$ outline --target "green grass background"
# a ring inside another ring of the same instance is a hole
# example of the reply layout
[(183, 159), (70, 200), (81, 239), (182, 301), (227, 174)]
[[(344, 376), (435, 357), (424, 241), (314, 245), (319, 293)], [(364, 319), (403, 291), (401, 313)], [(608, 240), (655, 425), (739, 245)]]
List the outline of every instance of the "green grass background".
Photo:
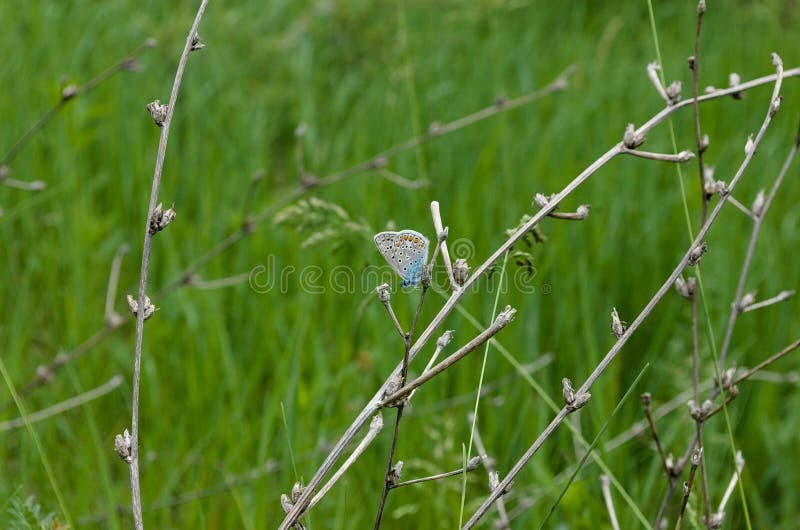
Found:
[[(321, 176), (352, 165), (406, 138), (491, 104), (499, 94), (515, 97), (546, 85), (571, 63), (579, 67), (567, 91), (480, 123), (390, 159), (389, 169), (407, 178), (430, 180), (423, 190), (405, 190), (369, 171), (310, 195), (335, 203), (376, 232), (392, 222), (433, 235), (428, 203), (438, 199), (451, 239), (468, 238), (476, 248), (473, 267), (504, 240), (504, 229), (515, 226), (536, 192), (555, 192), (620, 138), (627, 122), (640, 124), (664, 107), (645, 76), (645, 65), (656, 57), (645, 2), (387, 1), (298, 2), (211, 2), (200, 31), (207, 48), (190, 57), (170, 139), (160, 197), (179, 211), (176, 221), (154, 239), (149, 291), (155, 291), (238, 226), (251, 175), (263, 167), (266, 179), (251, 196), (258, 212), (296, 185), (294, 128), (305, 122), (304, 154), (307, 170)], [(206, 280), (246, 272), (274, 257), (276, 267), (322, 267), (325, 294), (307, 293), (294, 275), (283, 292), (255, 293), (247, 284), (213, 291), (181, 289), (159, 303), (160, 310), (145, 328), (140, 447), (145, 524), (149, 528), (270, 528), (282, 518), (279, 495), (314, 472), (326, 452), (401, 357), (402, 347), (374, 294), (333, 292), (326, 280), (337, 265), (359, 270), (382, 261), (369, 238), (353, 232), (339, 244), (300, 248), (307, 235), (270, 222), (198, 272)], [(136, 292), (143, 226), (159, 132), (143, 107), (156, 97), (166, 102), (181, 48), (198, 2), (54, 2), (13, 0), (1, 3), (0, 152), (4, 152), (57, 99), (62, 76), (81, 84), (152, 35), (160, 44), (141, 56), (139, 73), (121, 73), (66, 108), (11, 162), (13, 178), (47, 181), (47, 190), (35, 194), (1, 187), (0, 354), (18, 388), (59, 351), (69, 351), (102, 327), (107, 274), (118, 245), (132, 245), (123, 265), (117, 311), (125, 310), (123, 293)], [(608, 164), (562, 206), (593, 205), (588, 222), (543, 222), (547, 243), (534, 249), (536, 294), (508, 291), (498, 301), (520, 311), (498, 340), (523, 364), (552, 351), (554, 361), (533, 376), (558, 402), (562, 376), (581, 383), (613, 343), (608, 316), (613, 305), (631, 321), (675, 265), (688, 243), (682, 203), (674, 166), (622, 157)], [(131, 517), (116, 510), (130, 501), (128, 469), (113, 452), (113, 438), (130, 424), (133, 327), (127, 325), (60, 372), (52, 382), (24, 399), (27, 411), (36, 411), (122, 374), (125, 384), (109, 395), (35, 426), (73, 520), (105, 513), (105, 519), (77, 524), (81, 528), (130, 528)], [(746, 382), (730, 409), (736, 443), (745, 455), (744, 487), (754, 528), (796, 528), (798, 518), (800, 403), (796, 385)], [(672, 292), (592, 389), (593, 398), (577, 420), (585, 437), (592, 439), (645, 363), (651, 364), (634, 395), (648, 390), (659, 404), (691, 386), (689, 305)], [(731, 70), (748, 79), (773, 72), (768, 53), (778, 51), (788, 68), (800, 64), (796, 37), (800, 11), (793, 2), (711, 2), (702, 30), (701, 85), (725, 86)], [(476, 354), (419, 392), (402, 426), (397, 457), (405, 461), (404, 479), (452, 469), (460, 465), (481, 362)], [(504, 358), (491, 350), (485, 381), (498, 383), (481, 405), (479, 431), (503, 475), (554, 415)], [(798, 182), (795, 164), (768, 215), (747, 285), (765, 297), (798, 286)], [(390, 437), (389, 427), (307, 520), (309, 528), (365, 528), (373, 523)], [(606, 453), (602, 443), (643, 417), (638, 399), (631, 399), (612, 421), (599, 449), (604, 460), (651, 522), (666, 489), (659, 462), (646, 437)], [(772, 87), (762, 87), (739, 101), (724, 99), (702, 106), (703, 129), (712, 139), (706, 160), (727, 181), (741, 162), (745, 140), (762, 122)], [(720, 345), (751, 222), (729, 206), (712, 230), (703, 269), (712, 326)], [(536, 500), (513, 525), (527, 529), (542, 520), (578, 458), (569, 430), (562, 427), (519, 476), (513, 492)], [(457, 528), (461, 481), (453, 480), (392, 491), (383, 528)], [(59, 511), (55, 496), (28, 431), (0, 432), (0, 507), (13, 495), (34, 495), (46, 511)], [(749, 367), (798, 337), (797, 300), (741, 317), (730, 360)], [(786, 80), (783, 105), (735, 195), (746, 204), (775, 177), (797, 131), (800, 91), (795, 78)], [(656, 18), (667, 77), (691, 85), (685, 58), (693, 53), (694, 2), (655, 2)], [(554, 528), (609, 528), (595, 465), (590, 463), (578, 476), (547, 526)], [(731, 475), (731, 453), (721, 416), (705, 427), (711, 497), (716, 506)], [(693, 428), (685, 408), (658, 422), (667, 449), (681, 454)], [(494, 298), (483, 280), (462, 306), (481, 321), (489, 322)], [(692, 114), (686, 110), (673, 117), (679, 149), (694, 147)], [(468, 477), (467, 516), (489, 492), (481, 470)], [(696, 164), (683, 171), (695, 230), (699, 219)], [(445, 324), (457, 332), (451, 350), (477, 333), (457, 312)], [(649, 135), (646, 148), (657, 152), (671, 149), (666, 123)], [(402, 322), (408, 322), (417, 295), (398, 292), (393, 299)], [(269, 461), (275, 470), (228, 489), (225, 483)], [(727, 528), (745, 527), (737, 494), (728, 506)], [(615, 491), (622, 528), (637, 528), (637, 520)], [(708, 336), (701, 334), (702, 374), (712, 375)], [(435, 314), (442, 302), (435, 294), (426, 301), (422, 324)], [(200, 498), (165, 508), (171, 498), (209, 490)], [(798, 369), (792, 356), (774, 367), (783, 373)], [(10, 406), (1, 419), (20, 414)]]

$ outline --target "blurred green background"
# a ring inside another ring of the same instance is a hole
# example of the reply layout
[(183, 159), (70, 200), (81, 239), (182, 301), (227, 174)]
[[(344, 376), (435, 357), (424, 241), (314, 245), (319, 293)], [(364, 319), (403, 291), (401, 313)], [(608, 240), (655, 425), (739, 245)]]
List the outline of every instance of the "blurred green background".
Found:
[[(295, 128), (303, 122), (302, 154), (306, 170), (320, 177), (354, 165), (430, 127), (544, 86), (572, 63), (578, 66), (568, 89), (391, 157), (387, 168), (407, 179), (428, 181), (421, 190), (401, 187), (371, 170), (306, 194), (341, 206), (360, 229), (341, 228), (320, 244), (302, 246), (311, 233), (269, 218), (246, 238), (196, 272), (204, 280), (231, 277), (271, 263), (280, 270), (320, 266), (322, 294), (303, 287), (296, 271), (283, 288), (259, 294), (245, 282), (220, 290), (180, 289), (157, 302), (160, 310), (145, 327), (140, 446), (145, 525), (149, 528), (270, 528), (283, 517), (278, 497), (300, 479), (310, 477), (335, 441), (401, 357), (403, 348), (377, 298), (366, 289), (336, 293), (329, 275), (343, 265), (357, 272), (382, 263), (370, 235), (394, 223), (433, 236), (429, 201), (439, 200), (451, 240), (466, 238), (474, 245), (473, 267), (489, 255), (527, 212), (534, 192), (554, 193), (621, 138), (626, 123), (642, 124), (664, 106), (644, 73), (655, 52), (646, 2), (401, 1), (211, 2), (199, 32), (207, 48), (190, 57), (172, 128), (160, 197), (179, 212), (176, 221), (154, 239), (149, 292), (156, 292), (240, 225), (246, 198), (254, 213), (268, 208), (297, 185)], [(127, 313), (123, 295), (137, 290), (142, 236), (159, 132), (144, 109), (151, 99), (167, 100), (181, 48), (199, 2), (155, 1), (56, 2), (11, 0), (0, 4), (1, 155), (58, 99), (63, 82), (82, 84), (152, 36), (159, 45), (139, 55), (139, 72), (122, 72), (69, 104), (9, 163), (13, 179), (46, 181), (47, 189), (33, 193), (0, 186), (1, 356), (16, 388), (20, 389), (59, 352), (70, 352), (102, 328), (109, 265), (120, 244), (131, 245), (122, 266), (116, 310)], [(592, 205), (587, 222), (543, 222), (547, 242), (528, 250), (534, 257), (533, 295), (511, 288), (498, 299), (519, 309), (516, 320), (497, 338), (522, 365), (553, 355), (532, 377), (559, 403), (562, 376), (580, 384), (615, 341), (608, 328), (612, 306), (631, 322), (674, 267), (688, 244), (683, 202), (673, 165), (621, 157), (608, 164), (562, 206)], [(113, 452), (114, 436), (130, 425), (133, 326), (125, 324), (23, 399), (30, 413), (122, 376), (124, 384), (109, 394), (34, 425), (77, 528), (131, 528), (128, 468)], [(671, 292), (596, 384), (590, 404), (572, 419), (591, 441), (645, 363), (651, 364), (599, 444), (600, 456), (652, 523), (667, 485), (647, 435), (609, 452), (604, 443), (643, 418), (638, 394), (651, 391), (656, 407), (691, 387), (690, 305)], [(800, 400), (795, 383), (747, 381), (729, 408), (737, 446), (745, 458), (744, 487), (754, 528), (798, 527)], [(794, 2), (711, 2), (702, 30), (701, 85), (725, 86), (732, 70), (744, 80), (772, 73), (769, 52), (778, 51), (788, 69), (800, 64), (796, 39), (800, 10)], [(402, 424), (397, 454), (407, 479), (455, 468), (461, 461), (482, 360), (476, 353), (418, 393)], [(494, 347), (489, 354), (478, 428), (502, 476), (550, 421), (554, 413)], [(767, 217), (747, 285), (765, 298), (798, 286), (798, 182), (795, 164)], [(310, 529), (372, 527), (391, 435), (389, 412), (379, 439), (305, 521)], [(711, 324), (720, 346), (752, 222), (728, 206), (710, 233), (703, 271)], [(767, 108), (771, 85), (749, 91), (742, 101), (724, 98), (702, 106), (702, 128), (712, 140), (705, 160), (727, 181), (742, 161), (746, 136), (757, 131)], [(523, 509), (512, 527), (531, 528), (543, 519), (579, 458), (570, 431), (562, 426), (520, 475), (507, 503)], [(0, 525), (9, 526), (9, 499), (33, 496), (43, 509), (65, 519), (28, 430), (0, 431)], [(383, 528), (457, 528), (462, 484), (453, 479), (392, 491)], [(734, 195), (746, 204), (771, 184), (794, 139), (800, 110), (798, 82), (786, 80), (782, 108)], [(798, 337), (794, 300), (740, 317), (730, 361), (749, 367)], [(686, 58), (693, 53), (695, 2), (658, 2), (654, 5), (666, 78), (683, 80), (685, 97), (692, 93)], [(588, 463), (547, 524), (552, 528), (610, 528), (595, 464)], [(721, 415), (705, 427), (711, 501), (716, 507), (730, 478), (732, 457)], [(683, 405), (658, 423), (667, 451), (682, 454), (694, 427)], [(494, 293), (485, 279), (462, 307), (481, 322), (490, 322)], [(465, 514), (472, 514), (489, 490), (481, 469), (468, 476)], [(688, 109), (673, 116), (678, 149), (694, 148), (693, 118)], [(699, 222), (695, 161), (682, 167), (694, 228)], [(463, 315), (454, 312), (444, 327), (455, 331), (453, 350), (478, 332)], [(393, 302), (402, 322), (408, 322), (418, 295), (395, 291)], [(665, 123), (650, 134), (644, 147), (654, 152), (672, 149)], [(726, 528), (746, 526), (737, 493), (728, 504)], [(622, 528), (640, 525), (631, 508), (613, 493)], [(702, 376), (712, 375), (711, 346), (702, 325)], [(444, 300), (431, 293), (420, 320), (427, 324)], [(794, 375), (799, 362), (791, 355), (770, 370)], [(2, 409), (1, 421), (20, 415), (12, 404)], [(265, 179), (252, 191), (249, 179), (261, 169)], [(433, 343), (411, 369), (417, 374)], [(0, 401), (12, 398), (4, 381)], [(674, 525), (677, 498), (667, 514)]]

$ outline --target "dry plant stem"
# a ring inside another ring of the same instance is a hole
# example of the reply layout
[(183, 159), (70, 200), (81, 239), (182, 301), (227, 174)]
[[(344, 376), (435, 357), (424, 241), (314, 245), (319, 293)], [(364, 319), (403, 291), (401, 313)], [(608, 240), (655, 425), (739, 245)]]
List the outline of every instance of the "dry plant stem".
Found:
[(315, 505), (321, 500), (338, 480), (361, 455), (374, 440), (382, 429), (383, 425), (382, 415), (379, 413), (373, 417), (368, 432), (359, 444), (340, 467), (332, 476), (330, 480), (323, 486), (310, 502), (309, 509)]
[(34, 181), (24, 181), (11, 178), (3, 175), (0, 169), (0, 184), (13, 188), (25, 191), (39, 191), (46, 188), (46, 182), (38, 180)]
[[(695, 403), (699, 403), (699, 351), (698, 328), (697, 298), (696, 294), (692, 296), (691, 304), (692, 310), (692, 322), (691, 326), (692, 334), (693, 383), (693, 388), (695, 399)], [(696, 420), (696, 434), (699, 457), (699, 463), (701, 471), (702, 485), (703, 503), (705, 515), (705, 520), (709, 522), (710, 512), (710, 507), (708, 489), (707, 473), (705, 463), (705, 454), (702, 435), (703, 420)], [(689, 489), (690, 491), (695, 471), (695, 467), (693, 464), (689, 481)], [(679, 521), (685, 508), (685, 504), (688, 499), (689, 492), (686, 491)], [(677, 475), (670, 480), (677, 480)]]
[(755, 252), (755, 248), (765, 216), (784, 179), (800, 145), (800, 130), (799, 130), (793, 147), (786, 159), (765, 201), (760, 213), (756, 217), (752, 230), (745, 256), (729, 318), (728, 324), (720, 353), (718, 366), (720, 370), (724, 369), (731, 342), (733, 332), (739, 312), (739, 305), (741, 301), (750, 267)]
[[(677, 530), (681, 528), (682, 521), (689, 498), (694, 480), (696, 472), (698, 466), (696, 464), (692, 463), (688, 480), (684, 484), (684, 494), (682, 503), (681, 507), (676, 523), (675, 529)], [(706, 515), (706, 521), (708, 521), (708, 515)]]
[(232, 276), (213, 280), (207, 280), (193, 279), (187, 283), (187, 286), (199, 290), (211, 290), (229, 287), (245, 283), (249, 280), (251, 273), (247, 272)]
[(78, 96), (85, 95), (131, 63), (143, 50), (153, 47), (155, 44), (152, 39), (148, 39), (129, 53), (126, 57), (111, 66), (81, 86), (76, 88), (74, 92), (68, 97), (61, 95), (58, 102), (52, 107), (27, 131), (22, 135), (3, 157), (0, 161), (0, 166), (8, 165), (17, 153), (30, 141), (33, 136), (64, 108), (67, 104)]
[(736, 378), (733, 384), (738, 384), (747, 379), (757, 372), (770, 365), (789, 353), (800, 348), (800, 340), (797, 340), (782, 350), (763, 361), (754, 367), (748, 370)]
[[(723, 195), (720, 199), (698, 232), (694, 240), (676, 267), (642, 311), (624, 332), (575, 394), (586, 393), (613, 360), (630, 337), (653, 310), (656, 305), (672, 287), (676, 279), (688, 265), (693, 252), (701, 243), (726, 202), (727, 195)], [(487, 511), (496, 498), (504, 493), (522, 469), (566, 417), (570, 413), (565, 405), (537, 439), (506, 475), (499, 485), (487, 498), (464, 526), (464, 529), (472, 528)], [(780, 62), (775, 60), (777, 72), (774, 87), (766, 117), (753, 141), (753, 147), (746, 153), (745, 158), (729, 184), (730, 192), (734, 189), (753, 157), (772, 119), (774, 106), (778, 100), (783, 78), (783, 69)], [(555, 200), (556, 205), (561, 198), (559, 193)], [(659, 115), (669, 111), (671, 107), (662, 111)], [(654, 121), (652, 118), (646, 125)]]
[(622, 152), (626, 154), (646, 159), (666, 162), (675, 163), (683, 163), (688, 161), (695, 156), (689, 151), (684, 151), (675, 154), (659, 153), (644, 151), (641, 150), (624, 148)]
[(771, 298), (762, 301), (757, 303), (751, 304), (741, 309), (741, 312), (744, 313), (752, 311), (773, 305), (787, 300), (792, 297), (796, 292), (792, 290), (790, 291), (783, 291), (777, 295)]
[[(604, 447), (606, 452), (613, 451), (642, 433), (648, 430), (649, 422), (645, 419), (635, 423), (625, 431), (619, 434), (607, 442)], [(657, 421), (673, 411), (679, 408), (685, 407), (687, 400), (691, 399), (693, 395), (693, 388), (689, 388), (651, 412), (654, 421)], [(700, 391), (710, 390), (713, 386), (711, 382), (705, 382), (701, 384)]]
[[(392, 471), (397, 441), (399, 434), (399, 427), (405, 404), (400, 402), (397, 406), (396, 419), (394, 426), (391, 447), (388, 457), (387, 468), (384, 478), (384, 485), (380, 499), (378, 511), (374, 526), (375, 530), (379, 530), (388, 493), (392, 486)], [(408, 369), (409, 359), (409, 352), (426, 293), (428, 288), (426, 279), (423, 279), (422, 290), (416, 312), (415, 312), (410, 330), (408, 334), (404, 334), (401, 328), (398, 328), (403, 339), (404, 345), (404, 353), (400, 379), (401, 386), (405, 384)], [(396, 325), (400, 326), (387, 300), (386, 306), (394, 320)]]
[[(701, 476), (702, 496), (705, 521), (710, 521), (710, 505), (708, 487), (707, 471), (705, 463), (705, 453), (702, 434), (703, 421), (696, 421), (696, 436), (698, 441), (697, 448), (700, 454), (700, 460), (699, 464)], [(694, 470), (694, 466), (693, 465), (690, 475), (690, 480), (693, 480)]]
[(428, 181), (424, 179), (412, 180), (406, 178), (385, 168), (379, 168), (377, 171), (383, 178), (401, 187), (409, 189), (418, 189), (428, 185)]
[(390, 299), (383, 303), (383, 304), (387, 311), (389, 315), (391, 320), (399, 334), (401, 338), (405, 341), (406, 339), (406, 334), (403, 330), (401, 325), (398, 320), (391, 304)]
[(123, 318), (114, 311), (114, 301), (116, 298), (120, 269), (123, 256), (128, 252), (129, 248), (127, 244), (123, 244), (118, 249), (113, 259), (108, 282), (105, 306), (105, 321), (107, 325), (112, 325)]
[[(620, 142), (609, 149), (576, 177), (543, 208), (513, 234), (471, 274), (463, 286), (452, 294), (440, 311), (421, 334), (409, 352), (411, 362), (475, 282), (511, 247), (553, 210), (562, 201), (621, 151), (624, 145)], [(390, 381), (390, 375), (346, 430), (310, 480), (304, 492), (281, 523), (278, 529), (286, 530), (295, 523), (304, 510), (314, 491), (342, 453), (347, 445), (376, 410)], [(770, 82), (775, 82), (778, 89), (783, 76), (800, 76), (800, 67), (783, 72), (758, 78), (731, 88), (718, 90), (700, 97), (698, 101), (703, 102), (715, 99)], [(691, 104), (692, 99), (686, 99), (662, 110), (634, 132), (643, 135), (665, 120), (674, 112)], [(607, 357), (587, 382), (591, 384), (602, 373), (632, 332), (639, 324), (631, 326)], [(746, 157), (745, 162), (728, 188), (733, 187), (754, 153), (765, 128), (764, 126), (754, 141), (754, 147)], [(656, 293), (659, 301), (670, 288), (674, 278)], [(553, 429), (567, 415), (564, 408), (553, 421)], [(697, 242), (701, 241), (710, 226), (708, 222), (698, 234)], [(645, 310), (648, 315), (657, 302), (654, 298)], [(681, 271), (684, 266), (693, 245), (679, 265)], [(726, 201), (724, 196), (716, 208), (717, 214)], [(398, 373), (401, 367), (397, 367), (393, 373)], [(488, 506), (482, 509), (484, 513)]]
[(440, 374), (483, 344), (496, 334), (508, 324), (507, 314), (516, 312), (508, 306), (505, 311), (501, 313), (492, 325), (461, 348), (454, 353), (447, 357), (438, 364), (426, 372), (383, 399), (376, 404), (377, 408), (385, 407), (404, 398), (417, 388), (428, 382), (436, 376)]
[[(189, 33), (179, 61), (167, 109), (167, 114), (162, 126), (156, 160), (149, 203), (144, 229), (144, 238), (138, 296), (138, 307), (144, 309), (152, 238), (150, 227), (152, 215), (158, 200), (158, 194), (171, 124), (183, 75), (188, 57), (192, 50), (192, 42), (197, 33), (199, 24), (209, 0), (202, 0)], [(130, 472), (134, 523), (137, 530), (143, 530), (142, 510), (138, 460), (139, 408), (139, 400), (144, 317), (145, 311), (137, 311), (134, 360), (131, 425)]]
[(699, 388), (700, 384), (699, 371), (699, 349), (698, 326), (697, 297), (694, 293), (691, 300), (691, 319), (692, 341), (692, 357), (693, 375), (692, 382), (693, 394), (695, 403), (700, 403), (700, 392)]
[(742, 457), (741, 453), (737, 453), (736, 458), (737, 462), (736, 465), (736, 469), (733, 473), (719, 506), (717, 513), (723, 513), (736, 485), (744, 465), (744, 460)]
[[(100, 386), (82, 393), (71, 398), (36, 412), (27, 415), (27, 419), (32, 424), (75, 408), (109, 393), (121, 385), (122, 379), (120, 375), (115, 375), (107, 382)], [(11, 420), (0, 422), (0, 432), (11, 430), (24, 426), (25, 422), (23, 418), (16, 418)]]
[(617, 518), (617, 517), (610, 490), (610, 480), (608, 475), (601, 475), (600, 478), (601, 488), (606, 507), (609, 514), (610, 522), (613, 530), (621, 530)]
[[(458, 286), (455, 281), (453, 273), (453, 269), (446, 241), (445, 239), (437, 245), (441, 251), (443, 260), (448, 276), (453, 291), (457, 290)], [(439, 236), (444, 230), (440, 212), (440, 206), (438, 201), (431, 201), (431, 212), (437, 239), (438, 240)]]
[(667, 463), (667, 459), (656, 428), (650, 408), (650, 401), (649, 394), (645, 394), (648, 397), (642, 396), (643, 406), (644, 411), (650, 430), (653, 439), (657, 449), (664, 473), (668, 480), (672, 480), (671, 476), (671, 472)]
[(705, 149), (702, 138), (700, 120), (699, 95), (699, 68), (700, 46), (700, 38), (703, 15), (705, 11), (705, 6), (701, 9), (699, 4), (698, 7), (694, 46), (694, 53), (691, 65), (692, 76), (693, 100), (694, 118), (696, 145), (700, 191), (702, 206), (701, 223), (705, 222), (710, 196), (705, 192), (704, 177), (704, 169), (703, 156)]
[[(462, 475), (465, 471), (464, 466), (459, 468), (451, 471), (402, 482), (391, 484), (389, 489), (392, 489), (430, 481), (440, 480), (446, 478)], [(476, 460), (475, 463), (468, 464), (466, 471), (469, 472), (476, 470), (480, 465), (480, 460)]]
[[(473, 432), (473, 441), (478, 452), (489, 477), (496, 472), (495, 466), (493, 460), (488, 455), (476, 423)], [(496, 504), (498, 512), (498, 519), (493, 526), (499, 530), (510, 530), (510, 522), (503, 497), (497, 499)], [(473, 425), (474, 421), (474, 413), (470, 412), (467, 418), (469, 425)]]
[(388, 493), (391, 488), (391, 478), (394, 456), (399, 433), (399, 425), (402, 418), (404, 405), (400, 404), (397, 408), (392, 440), (387, 464), (387, 468), (385, 472), (383, 488), (380, 498), (374, 526), (374, 530), (378, 530), (380, 528)]
[[(734, 393), (730, 393), (725, 397), (724, 404), (720, 404), (709, 412), (706, 416), (704, 421), (710, 418), (723, 411), (724, 407), (728, 405), (736, 398), (738, 394)], [(697, 447), (702, 447), (699, 443)]]
[[(502, 107), (494, 105), (448, 123), (440, 127), (438, 135), (412, 138), (370, 158), (368, 162), (361, 163), (317, 180), (302, 183), (278, 199), (189, 265), (178, 275), (150, 298), (156, 303), (187, 283), (199, 269), (246, 237), (259, 225), (272, 216), (277, 209), (300, 197), (311, 189), (331, 185), (345, 178), (370, 169), (374, 161), (383, 157), (396, 155), (404, 150), (410, 149), (431, 139), (450, 133), (508, 110), (521, 107), (552, 93), (565, 89), (567, 85), (567, 80), (574, 70), (570, 66), (554, 82), (540, 90), (506, 102)], [(128, 316), (113, 327), (100, 330), (66, 354), (71, 362), (76, 360), (123, 325), (134, 320)], [(751, 80), (732, 89), (719, 90), (699, 98), (701, 102), (729, 95), (734, 92), (759, 86), (775, 80), (775, 74)], [(691, 103), (691, 100), (685, 100), (667, 110), (667, 115), (663, 115), (665, 110), (655, 116), (644, 130), (646, 132), (665, 119), (670, 112)], [(47, 381), (37, 376), (20, 389), (20, 395), (24, 397)], [(57, 356), (45, 369), (51, 376), (63, 366)], [(800, 67), (785, 71), (785, 77), (800, 76)], [(0, 407), (1, 411), (14, 403), (7, 401)], [(362, 427), (370, 417), (368, 415), (363, 418), (359, 416)], [(416, 138), (418, 143), (412, 143)]]
[(732, 196), (728, 198), (729, 202), (743, 213), (749, 217), (754, 221), (758, 220), (753, 212)]

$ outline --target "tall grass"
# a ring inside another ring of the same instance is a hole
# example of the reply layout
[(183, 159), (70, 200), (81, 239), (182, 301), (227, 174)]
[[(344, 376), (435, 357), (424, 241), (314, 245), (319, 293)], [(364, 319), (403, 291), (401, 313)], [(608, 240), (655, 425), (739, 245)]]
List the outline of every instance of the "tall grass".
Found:
[[(428, 204), (439, 199), (452, 241), (467, 237), (477, 249), (472, 264), (481, 261), (530, 208), (533, 193), (555, 191), (620, 138), (626, 122), (640, 123), (663, 106), (645, 76), (644, 65), (654, 58), (645, 3), (405, 3), (402, 7), (347, 1), (338, 6), (280, 1), (211, 6), (203, 23), (204, 56), (186, 71), (186, 87), (173, 129), (162, 189), (165, 202), (175, 201), (179, 218), (156, 239), (150, 281), (157, 290), (239, 225), (248, 194), (256, 212), (297, 184), (294, 130), (302, 121), (305, 169), (319, 177), (350, 166), (438, 122), (455, 119), (495, 101), (536, 90), (573, 62), (580, 67), (568, 90), (435, 140), (391, 159), (388, 169), (408, 179), (428, 178), (429, 187), (407, 190), (371, 171), (309, 193), (342, 207), (352, 219), (379, 231), (390, 221), (431, 235)], [(354, 231), (334, 246), (301, 246), (307, 235), (267, 223), (196, 273), (207, 280), (241, 274), (273, 259), (276, 267), (322, 267), (324, 294), (311, 293), (290, 275), (285, 288), (258, 294), (246, 284), (218, 290), (181, 289), (164, 298), (145, 333), (140, 451), (147, 528), (271, 528), (283, 515), (278, 496), (294, 483), (293, 462), (306, 480), (336, 438), (399, 360), (394, 332), (373, 293), (335, 293), (324, 278), (339, 264), (359, 270), (381, 260), (368, 237)], [(80, 5), (37, 1), (0, 4), (3, 49), (0, 148), (3, 153), (59, 96), (61, 75), (83, 82), (152, 35), (160, 45), (141, 57), (141, 73), (120, 73), (61, 113), (13, 159), (14, 178), (46, 180), (47, 190), (34, 193), (0, 187), (2, 251), (0, 355), (17, 387), (27, 382), (41, 365), (101, 330), (108, 269), (119, 244), (128, 242), (137, 256), (157, 134), (143, 105), (166, 94), (195, 3), (159, 2)], [(626, 157), (615, 161), (585, 185), (563, 209), (591, 202), (591, 217), (582, 223), (544, 222), (547, 243), (534, 248), (536, 294), (508, 291), (499, 302), (517, 307), (517, 321), (495, 339), (522, 365), (552, 351), (555, 360), (531, 376), (554, 399), (566, 374), (582, 380), (613, 342), (606, 315), (614, 305), (623, 317), (638, 313), (686, 247), (682, 207), (671, 167)], [(113, 453), (113, 436), (128, 427), (131, 387), (120, 390), (48, 421), (33, 424), (77, 527), (130, 527), (130, 518), (116, 510), (131, 498), (125, 467)], [(729, 405), (733, 435), (748, 462), (743, 477), (751, 519), (757, 527), (793, 528), (800, 477), (794, 466), (798, 427), (796, 383), (756, 381), (742, 384), (740, 396)], [(592, 401), (574, 425), (592, 440), (646, 362), (651, 365), (639, 384), (659, 404), (691, 386), (689, 319), (683, 299), (668, 296), (592, 390)], [(714, 2), (704, 22), (701, 85), (725, 86), (731, 70), (747, 79), (769, 73), (768, 53), (780, 52), (788, 68), (798, 64), (793, 37), (800, 15), (791, 2), (750, 6)], [(417, 395), (405, 416), (397, 451), (408, 478), (459, 467), (481, 363), (475, 356)], [(502, 475), (546, 425), (552, 414), (509, 363), (490, 352), (484, 377), (492, 392), (481, 399), (480, 432)], [(764, 295), (797, 287), (800, 274), (792, 262), (800, 235), (796, 200), (800, 187), (790, 171), (763, 227), (749, 282)], [(390, 439), (385, 432), (312, 514), (313, 528), (361, 528), (372, 523)], [(43, 409), (121, 374), (130, 382), (133, 328), (125, 325), (106, 337), (52, 381), (25, 398), (27, 411)], [(710, 250), (703, 263), (711, 325), (719, 337), (727, 320), (751, 221), (727, 207), (708, 238)], [(578, 461), (572, 433), (560, 430), (518, 478), (509, 500), (509, 509), (534, 501), (513, 523), (522, 529), (541, 521), (569, 478), (561, 472)], [(712, 138), (707, 158), (722, 179), (741, 162), (744, 140), (761, 122), (769, 88), (750, 91), (743, 101), (722, 100), (703, 106), (703, 128)], [(48, 511), (61, 511), (28, 431), (0, 432), (0, 500), (31, 495)], [(383, 528), (453, 527), (462, 489), (456, 480), (396, 490), (389, 498)], [(728, 359), (749, 367), (797, 337), (792, 301), (740, 317)], [(600, 456), (647, 515), (656, 514), (666, 486), (657, 457), (645, 436)], [(782, 109), (735, 195), (747, 205), (777, 172), (796, 132), (798, 83), (786, 80)], [(693, 52), (694, 7), (655, 4), (665, 70), (690, 85), (684, 58)], [(608, 519), (594, 464), (587, 464), (567, 491), (551, 521), (573, 528), (594, 528)], [(709, 483), (719, 497), (730, 479), (729, 442), (719, 418), (705, 427)], [(684, 408), (664, 420), (663, 443), (680, 453), (695, 430)], [(642, 418), (639, 404), (625, 403), (607, 427), (610, 438)], [(484, 474), (470, 473), (465, 511), (471, 514), (488, 492)], [(482, 321), (490, 321), (494, 295), (472, 295), (462, 305)], [(674, 115), (677, 146), (695, 145), (691, 113)], [(139, 265), (127, 257), (121, 270), (121, 291), (135, 293)], [(461, 344), (475, 334), (466, 318), (455, 314), (446, 323)], [(400, 321), (409, 322), (417, 297), (397, 295), (393, 299)], [(670, 151), (669, 136), (663, 128), (647, 137), (647, 150)], [(734, 496), (728, 508), (731, 528), (743, 527), (741, 504)], [(635, 514), (618, 501), (616, 505), (622, 528), (639, 525)], [(690, 212), (698, 211), (694, 174), (686, 176)], [(783, 377), (797, 368), (791, 355), (774, 368)], [(249, 177), (263, 167), (265, 180), (251, 193)], [(437, 304), (425, 305), (420, 322), (431, 319)], [(4, 409), (2, 420), (19, 415), (13, 407)]]

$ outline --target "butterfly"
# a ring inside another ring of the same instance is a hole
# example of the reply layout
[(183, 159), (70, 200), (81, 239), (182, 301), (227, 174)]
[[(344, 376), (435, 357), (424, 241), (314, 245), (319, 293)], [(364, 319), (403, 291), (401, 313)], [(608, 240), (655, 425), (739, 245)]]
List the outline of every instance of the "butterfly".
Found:
[(403, 230), (398, 232), (389, 231), (381, 232), (374, 236), (375, 243), (380, 253), (402, 279), (402, 287), (418, 285), (422, 277), (423, 267), (427, 259), (429, 244), (428, 238), (413, 230)]

